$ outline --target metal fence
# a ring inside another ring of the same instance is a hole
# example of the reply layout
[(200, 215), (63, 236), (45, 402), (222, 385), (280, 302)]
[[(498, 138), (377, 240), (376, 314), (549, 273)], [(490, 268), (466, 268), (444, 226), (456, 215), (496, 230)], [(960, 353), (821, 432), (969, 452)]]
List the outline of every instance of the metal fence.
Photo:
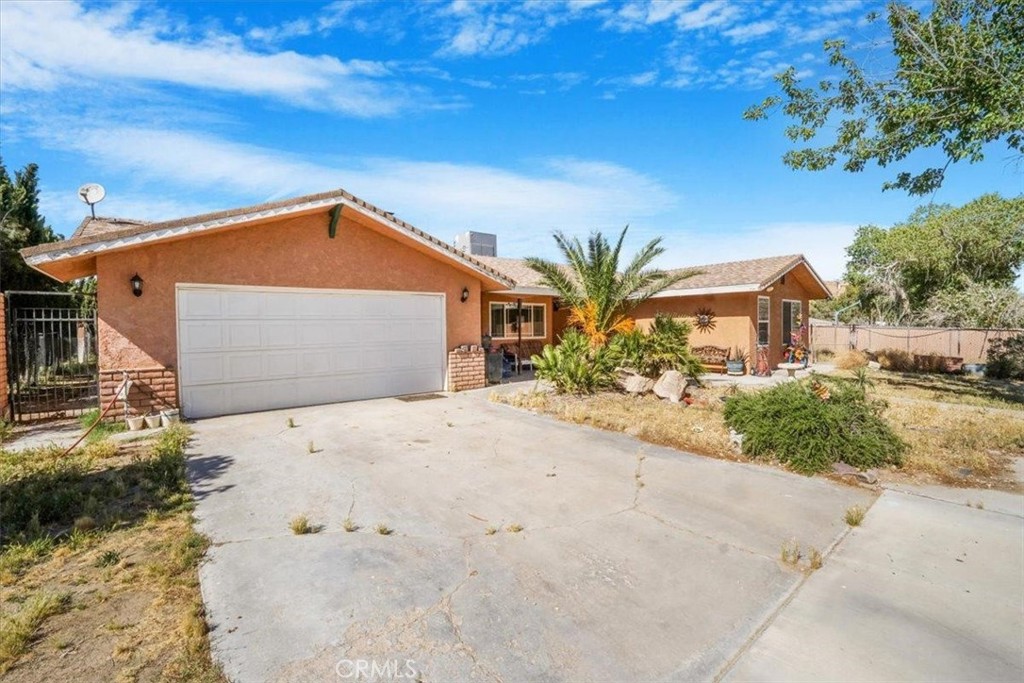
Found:
[(913, 354), (925, 355), (930, 354), (963, 358), (965, 362), (984, 362), (991, 341), (1024, 333), (1022, 329), (947, 328), (931, 327), (896, 327), (872, 325), (824, 325), (816, 324), (811, 327), (814, 351), (830, 350), (836, 353), (852, 349), (877, 352), (883, 349), (898, 349)]
[(98, 399), (98, 378), (96, 348), (96, 320), (93, 306), (84, 304), (80, 297), (69, 293), (51, 292), (7, 292), (7, 329), (8, 377), (12, 418), (19, 422), (77, 415), (96, 407)]

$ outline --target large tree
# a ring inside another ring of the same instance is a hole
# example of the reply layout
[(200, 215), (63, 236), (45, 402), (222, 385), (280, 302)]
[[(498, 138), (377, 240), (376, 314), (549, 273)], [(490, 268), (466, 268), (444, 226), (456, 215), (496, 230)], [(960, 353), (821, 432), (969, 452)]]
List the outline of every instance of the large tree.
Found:
[[(1024, 262), (1024, 195), (1008, 200), (989, 193), (961, 207), (930, 205), (918, 209), (904, 222), (887, 229), (870, 225), (859, 228), (853, 242), (847, 249), (848, 261), (845, 279), (860, 304), (860, 313), (867, 319), (899, 324), (914, 320), (980, 325), (992, 320), (996, 310), (1013, 310), (1013, 285)], [(974, 312), (956, 307), (967, 298), (956, 294), (964, 291), (984, 292), (985, 299), (994, 302), (988, 308), (979, 305)]]
[(39, 244), (57, 241), (61, 238), (54, 233), (39, 211), (38, 168), (36, 164), (28, 164), (11, 178), (1, 158), (0, 160), (0, 291), (26, 290), (37, 291), (48, 291), (65, 288), (60, 283), (30, 268), (18, 253), (20, 249)]
[[(775, 76), (782, 92), (745, 111), (745, 119), (760, 120), (779, 107), (793, 121), (785, 133), (794, 143), (817, 143), (787, 151), (782, 160), (793, 169), (822, 170), (842, 161), (844, 171), (859, 172), (871, 161), (884, 168), (901, 161), (918, 149), (939, 149), (946, 160), (942, 166), (899, 172), (883, 189), (897, 188), (921, 196), (941, 186), (948, 166), (959, 161), (980, 162), (986, 142), (1003, 141), (1018, 158), (1024, 148), (1024, 0), (934, 0), (930, 14), (924, 15), (907, 2), (887, 2), (885, 15), (892, 48), (891, 68), (884, 73), (872, 73), (872, 65), (879, 63), (876, 55), (863, 55), (858, 48), (838, 39), (823, 43), (831, 65), (841, 74), (837, 80), (827, 79), (805, 87), (792, 66)], [(835, 137), (829, 141), (818, 140), (819, 133)], [(881, 17), (874, 13), (867, 18), (873, 23)]]
[(631, 329), (633, 321), (627, 316), (630, 310), (655, 294), (696, 273), (692, 272), (667, 272), (651, 267), (652, 262), (665, 251), (660, 238), (651, 240), (637, 252), (625, 267), (620, 269), (622, 247), (629, 226), (623, 229), (614, 247), (600, 231), (591, 233), (585, 247), (577, 237), (571, 238), (560, 232), (554, 233), (554, 238), (565, 260), (566, 266), (539, 258), (526, 258), (527, 264), (542, 276), (542, 283), (556, 290), (562, 300), (571, 310), (570, 323), (578, 325), (595, 345), (603, 345), (611, 334)]

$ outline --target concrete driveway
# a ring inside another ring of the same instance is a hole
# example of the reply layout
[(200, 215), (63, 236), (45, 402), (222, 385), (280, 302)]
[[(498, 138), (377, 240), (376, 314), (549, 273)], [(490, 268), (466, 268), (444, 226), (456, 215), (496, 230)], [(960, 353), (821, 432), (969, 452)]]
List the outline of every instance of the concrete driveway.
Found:
[[(629, 681), (785, 678), (795, 674), (778, 666), (810, 620), (825, 618), (838, 586), (827, 584), (807, 614), (790, 624), (781, 619), (815, 580), (843, 581), (841, 564), (826, 554), (825, 567), (810, 576), (779, 563), (780, 545), (790, 539), (826, 553), (848, 533), (842, 515), (851, 504), (871, 505), (871, 492), (760, 467), (698, 457), (489, 403), (483, 391), (415, 402), (389, 399), (212, 419), (198, 422), (190, 460), (199, 528), (215, 542), (200, 573), (215, 657), (234, 682), (368, 680), (376, 667), (377, 680), (469, 681)], [(325, 527), (318, 535), (294, 536), (287, 524), (300, 513)], [(1005, 636), (995, 644), (1002, 662), (1014, 655)], [(362, 527), (350, 534), (341, 527), (347, 517)], [(373, 532), (379, 522), (395, 529), (388, 537)], [(997, 630), (1009, 628), (1004, 609)]]

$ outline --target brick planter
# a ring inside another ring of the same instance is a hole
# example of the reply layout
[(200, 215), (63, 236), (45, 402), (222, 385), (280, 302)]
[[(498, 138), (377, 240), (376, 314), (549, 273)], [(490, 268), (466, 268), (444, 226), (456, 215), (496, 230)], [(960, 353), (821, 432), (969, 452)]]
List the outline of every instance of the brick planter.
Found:
[(453, 392), (486, 387), (485, 351), (479, 349), (474, 351), (470, 350), (463, 351), (458, 348), (448, 353), (448, 390)]

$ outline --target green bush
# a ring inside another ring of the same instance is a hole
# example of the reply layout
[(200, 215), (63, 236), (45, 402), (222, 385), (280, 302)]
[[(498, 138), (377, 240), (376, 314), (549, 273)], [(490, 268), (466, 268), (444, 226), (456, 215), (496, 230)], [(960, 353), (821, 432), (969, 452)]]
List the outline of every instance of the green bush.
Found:
[(558, 346), (546, 345), (541, 355), (534, 355), (532, 359), (536, 372), (536, 377), (551, 382), (558, 393), (573, 393), (577, 394), (590, 393), (610, 387), (614, 384), (615, 354), (606, 346), (592, 347), (589, 339), (576, 329), (568, 329), (563, 335)]
[(986, 377), (1002, 379), (1013, 379), (1024, 380), (1024, 334), (1018, 334), (1012, 337), (994, 340), (990, 345), (987, 355), (985, 373)]
[[(744, 393), (728, 399), (724, 411), (725, 424), (743, 435), (743, 451), (752, 457), (765, 458), (774, 457), (794, 470), (806, 474), (828, 471), (835, 462), (843, 462), (858, 468), (865, 468), (901, 464), (906, 446), (880, 416), (885, 403), (867, 399), (861, 389), (848, 383), (824, 383), (818, 378), (796, 382), (787, 382), (759, 392)], [(814, 392), (816, 386), (819, 393), (829, 395), (824, 399)]]
[(697, 377), (704, 372), (704, 367), (690, 351), (688, 339), (692, 329), (687, 322), (674, 319), (667, 315), (657, 314), (649, 331), (645, 332), (637, 329), (616, 335), (610, 342), (611, 351), (620, 365), (630, 368), (647, 377), (656, 378), (668, 370), (676, 370), (691, 377)]

